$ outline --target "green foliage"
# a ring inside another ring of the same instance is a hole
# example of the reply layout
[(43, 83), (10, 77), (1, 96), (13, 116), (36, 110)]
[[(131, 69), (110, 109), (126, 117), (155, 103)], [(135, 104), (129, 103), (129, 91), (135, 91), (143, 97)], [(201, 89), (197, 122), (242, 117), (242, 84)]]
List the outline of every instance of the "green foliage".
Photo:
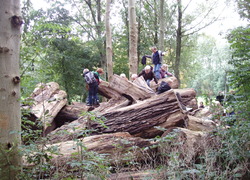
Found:
[(227, 62), (231, 59), (231, 52), (227, 45), (221, 46), (214, 38), (203, 36), (198, 39), (198, 47), (194, 58), (193, 63), (196, 68), (191, 77), (187, 83), (187, 86), (195, 88), (198, 96), (205, 96), (210, 99), (212, 99), (217, 95), (219, 91), (227, 91), (228, 89), (227, 80), (227, 76), (228, 72), (232, 67)]
[(70, 102), (73, 100), (82, 100), (81, 96), (85, 91), (83, 79), (81, 75), (83, 68), (87, 68), (92, 69), (92, 67), (98, 67), (100, 63), (99, 60), (99, 56), (96, 52), (92, 50), (93, 46), (94, 46), (92, 41), (83, 43), (77, 35), (77, 34), (72, 33), (73, 21), (69, 15), (69, 11), (60, 6), (56, 6), (55, 8), (48, 9), (47, 12), (41, 10), (35, 11), (31, 9), (26, 9), (25, 13), (28, 14), (27, 18), (31, 25), (27, 25), (26, 31), (23, 36), (21, 53), (22, 63), (21, 61), (22, 92), (23, 96), (28, 96), (32, 91), (37, 83), (44, 82), (55, 81), (59, 83), (62, 88), (66, 90)]

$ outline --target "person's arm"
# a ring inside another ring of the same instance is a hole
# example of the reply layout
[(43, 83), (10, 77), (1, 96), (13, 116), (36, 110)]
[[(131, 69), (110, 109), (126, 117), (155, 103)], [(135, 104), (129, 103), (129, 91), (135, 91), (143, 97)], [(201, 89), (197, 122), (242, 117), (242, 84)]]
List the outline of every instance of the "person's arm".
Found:
[(143, 69), (138, 75), (138, 77), (142, 76), (145, 72)]
[(167, 74), (169, 76), (173, 76), (173, 74), (167, 71), (164, 73)]
[(152, 55), (145, 55), (146, 58), (151, 58), (152, 60)]

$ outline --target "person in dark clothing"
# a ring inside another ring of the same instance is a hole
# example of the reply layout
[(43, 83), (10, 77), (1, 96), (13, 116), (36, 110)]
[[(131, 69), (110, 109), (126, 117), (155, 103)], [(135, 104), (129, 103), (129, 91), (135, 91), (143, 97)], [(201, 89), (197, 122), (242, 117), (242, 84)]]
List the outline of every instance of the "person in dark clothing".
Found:
[(154, 73), (153, 71), (152, 73), (152, 68), (148, 65), (140, 72), (142, 73), (139, 73), (138, 77), (143, 76), (143, 77), (147, 83), (147, 84), (150, 88), (150, 82), (153, 78), (155, 82), (157, 85), (158, 83), (158, 81)]
[(199, 108), (205, 108), (205, 107), (203, 103), (204, 102), (200, 102)]
[[(97, 105), (98, 101), (97, 103), (97, 96), (98, 84), (99, 78), (97, 74), (92, 72), (87, 69), (84, 69), (83, 72), (83, 77), (84, 77), (86, 82), (88, 86), (88, 100), (86, 105), (88, 106)], [(87, 82), (86, 77), (90, 77), (90, 79), (92, 75), (93, 76), (92, 80), (88, 81)]]
[(220, 93), (216, 96), (216, 100), (219, 101), (222, 106), (223, 106), (224, 98), (224, 96), (222, 92), (218, 92)]
[(157, 79), (160, 79), (161, 77), (160, 71), (162, 60), (162, 56), (164, 56), (164, 53), (159, 50), (158, 51), (156, 47), (152, 47), (151, 49), (152, 53), (152, 55), (146, 55), (147, 58), (151, 58), (152, 60), (153, 65), (154, 63), (154, 70), (153, 70)]

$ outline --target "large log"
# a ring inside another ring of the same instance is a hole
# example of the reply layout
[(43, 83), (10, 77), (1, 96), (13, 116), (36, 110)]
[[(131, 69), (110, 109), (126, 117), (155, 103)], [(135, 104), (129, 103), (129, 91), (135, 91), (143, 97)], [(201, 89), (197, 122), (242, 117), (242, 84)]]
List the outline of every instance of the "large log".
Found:
[(53, 161), (57, 162), (62, 166), (71, 159), (76, 158), (81, 156), (81, 149), (85, 147), (87, 151), (94, 151), (99, 154), (105, 154), (108, 163), (114, 164), (114, 162), (118, 163), (122, 163), (129, 162), (132, 160), (137, 161), (146, 160), (145, 153), (150, 154), (157, 149), (155, 148), (149, 148), (155, 144), (155, 142), (151, 141), (138, 137), (134, 137), (126, 132), (122, 133), (106, 134), (101, 135), (89, 136), (84, 138), (78, 139), (78, 143), (75, 141), (66, 141), (59, 143), (48, 145), (46, 147), (52, 147), (50, 146), (58, 147), (59, 151), (57, 156), (54, 156)]
[(188, 115), (188, 124), (187, 129), (194, 131), (212, 131), (216, 129), (216, 124), (215, 122), (211, 120), (207, 120), (203, 119)]
[(139, 86), (134, 83), (123, 78), (117, 75), (113, 75), (109, 84), (109, 88), (110, 87), (115, 90), (115, 91), (119, 93), (130, 100), (134, 100), (134, 101), (147, 99), (155, 95), (155, 93), (148, 92), (147, 89), (144, 88)]
[(156, 95), (151, 98), (126, 107), (115, 110), (102, 114), (101, 115), (107, 119), (104, 122), (108, 128), (106, 128), (96, 122), (92, 122), (91, 127), (95, 129), (100, 133), (128, 132), (132, 135), (138, 136), (146, 138), (151, 138), (157, 136), (163, 132), (155, 128), (155, 126), (168, 127), (178, 126), (179, 127), (186, 127), (186, 120), (187, 116), (183, 112), (181, 108), (177, 98), (173, 90), (171, 90), (166, 92), (159, 95)]
[(179, 93), (181, 97), (182, 101), (183, 104), (187, 107), (194, 109), (198, 109), (198, 107), (196, 97), (196, 91), (192, 88), (187, 88), (183, 89), (174, 89), (175, 93)]
[[(112, 109), (103, 113), (97, 113), (92, 115), (88, 114), (84, 117), (79, 118), (79, 119), (52, 132), (51, 137), (52, 135), (51, 141), (56, 142), (61, 141), (72, 140), (73, 137), (80, 137), (80, 136), (86, 128), (95, 130), (95, 133), (101, 134), (102, 133), (128, 132), (135, 136), (146, 138), (151, 138), (161, 134), (164, 132), (154, 127), (157, 126), (164, 127), (164, 128), (176, 126), (181, 127), (186, 127), (187, 123), (187, 116), (181, 108), (177, 98), (173, 90), (171, 90), (166, 92), (148, 99), (129, 106), (117, 109)], [(98, 123), (96, 120), (101, 117), (105, 117), (104, 123), (109, 128), (106, 128)], [(94, 117), (95, 121), (89, 120), (87, 123), (88, 119), (93, 119)]]
[(54, 121), (53, 121), (56, 116), (62, 108), (66, 105), (67, 101), (67, 95), (65, 91), (59, 89), (59, 85), (58, 84), (54, 82), (49, 82), (51, 83), (43, 84), (38, 84), (36, 88), (33, 92), (30, 98), (34, 100), (33, 106), (32, 104), (31, 108), (31, 112), (35, 115), (37, 119), (41, 120), (43, 122), (44, 130), (44, 135), (45, 135), (55, 129), (56, 126)]
[[(162, 154), (169, 154), (173, 152), (180, 154), (179, 158), (181, 158), (187, 163), (188, 163), (192, 162), (199, 153), (201, 153), (200, 154), (204, 152), (204, 143), (206, 140), (207, 135), (205, 132), (199, 131), (193, 131), (188, 129), (182, 128), (170, 128), (166, 130), (162, 136), (163, 137), (170, 135), (171, 139), (171, 141), (163, 141), (161, 145), (161, 146), (158, 147), (158, 151)], [(172, 133), (171, 135), (169, 134)]]
[(155, 92), (161, 82), (164, 81), (168, 83), (172, 89), (177, 89), (179, 86), (177, 78), (173, 76), (174, 77), (169, 77), (161, 79), (159, 79), (158, 84), (154, 83), (156, 82), (152, 80), (150, 83), (150, 86)]
[(153, 93), (154, 95), (155, 91), (153, 89), (148, 86), (144, 78), (142, 77), (144, 76), (141, 76), (137, 78), (132, 82), (135, 84), (143, 88), (149, 93)]

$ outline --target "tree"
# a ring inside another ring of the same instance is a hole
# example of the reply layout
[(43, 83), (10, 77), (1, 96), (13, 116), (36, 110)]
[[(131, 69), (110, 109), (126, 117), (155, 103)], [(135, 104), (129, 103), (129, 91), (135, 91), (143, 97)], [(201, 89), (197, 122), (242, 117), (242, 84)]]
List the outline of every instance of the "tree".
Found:
[(163, 29), (165, 29), (164, 24), (165, 19), (164, 16), (164, 0), (160, 0), (160, 16), (159, 14), (160, 29), (159, 44), (159, 49), (163, 51), (164, 51), (164, 34), (165, 30)]
[(21, 33), (20, 29), (23, 22), (21, 17), (20, 6), (20, 1), (9, 1), (1, 0), (0, 3), (1, 4), (0, 9), (0, 100), (0, 143), (0, 175), (1, 179), (16, 179), (17, 167), (21, 165), (21, 158), (18, 152), (18, 147), (20, 144), (21, 119), (20, 110), (20, 82), (19, 67), (20, 37)]
[(189, 8), (190, 8), (193, 1), (193, 0), (188, 1), (186, 5), (181, 1), (183, 0), (178, 0), (177, 3), (177, 18), (176, 39), (176, 54), (174, 62), (173, 61), (174, 67), (174, 71), (175, 75), (179, 81), (180, 83), (180, 68), (182, 61), (181, 52), (182, 54), (182, 47), (186, 44), (183, 44), (183, 38), (185, 37), (189, 37), (195, 34), (213, 23), (218, 20), (219, 16), (213, 16), (213, 11), (215, 11), (218, 4), (218, 2), (216, 1), (205, 2), (197, 3), (197, 7), (196, 7), (194, 12), (188, 13), (187, 12)]
[(113, 70), (112, 53), (112, 38), (110, 24), (110, 10), (111, 0), (107, 0), (106, 3), (106, 15), (105, 20), (106, 24), (105, 22), (106, 28), (106, 54), (107, 64), (107, 68), (108, 80), (110, 80), (113, 74)]
[(129, 18), (129, 76), (131, 76), (133, 74), (137, 74), (138, 67), (137, 50), (137, 30), (136, 16), (135, 7), (135, 0), (129, 0), (129, 6), (128, 10)]

